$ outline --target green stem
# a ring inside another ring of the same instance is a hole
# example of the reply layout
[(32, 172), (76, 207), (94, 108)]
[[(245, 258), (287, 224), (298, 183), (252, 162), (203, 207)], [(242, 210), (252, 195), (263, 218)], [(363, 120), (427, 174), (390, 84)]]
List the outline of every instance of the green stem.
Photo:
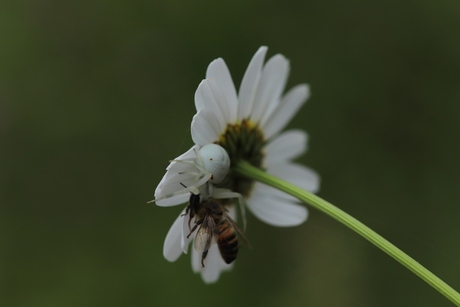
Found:
[(458, 306), (460, 306), (460, 294), (447, 284), (408, 255), (374, 231), (350, 215), (326, 201), (292, 184), (271, 175), (253, 166), (247, 162), (241, 161), (236, 166), (235, 170), (242, 175), (269, 185), (290, 194), (307, 203), (330, 216), (356, 232), (372, 243), (399, 262)]

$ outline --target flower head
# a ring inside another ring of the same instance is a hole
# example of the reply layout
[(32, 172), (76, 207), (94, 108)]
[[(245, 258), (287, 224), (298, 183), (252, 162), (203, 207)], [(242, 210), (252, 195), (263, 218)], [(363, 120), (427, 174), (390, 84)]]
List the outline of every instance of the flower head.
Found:
[[(229, 157), (230, 167), (228, 175), (220, 182), (215, 184), (194, 176), (197, 172), (192, 170), (193, 164), (172, 162), (154, 194), (156, 199), (165, 199), (164, 205), (174, 205), (186, 202), (189, 195), (183, 194), (166, 201), (165, 196), (176, 193), (190, 185), (210, 187), (212, 191), (206, 191), (206, 196), (215, 197), (214, 192), (230, 193), (228, 198), (235, 197), (235, 193), (242, 195), (248, 208), (256, 217), (273, 226), (294, 226), (300, 224), (306, 220), (308, 213), (305, 207), (299, 205), (294, 197), (265, 185), (240, 176), (231, 169), (239, 160), (245, 160), (253, 165), (264, 169), (269, 173), (311, 192), (316, 192), (319, 187), (319, 177), (313, 170), (290, 161), (306, 151), (307, 134), (300, 130), (281, 131), (307, 99), (309, 95), (309, 87), (305, 84), (296, 86), (283, 95), (289, 71), (289, 63), (284, 56), (277, 54), (264, 63), (267, 47), (261, 47), (253, 57), (245, 73), (237, 93), (229, 71), (223, 59), (216, 59), (208, 67), (205, 78), (199, 85), (195, 95), (195, 105), (198, 113), (193, 117), (191, 128), (192, 139), (196, 145), (175, 160), (197, 159), (196, 153), (203, 145), (216, 144), (224, 148)], [(221, 272), (232, 267), (223, 262), (215, 244), (210, 247), (204, 268), (199, 265), (199, 255), (195, 250), (192, 255), (192, 266), (195, 272), (200, 272), (205, 282), (213, 282), (217, 280)], [(171, 228), (165, 240), (164, 255), (168, 260), (173, 261), (179, 257), (182, 251), (186, 252), (188, 243), (184, 238), (185, 231), (180, 231), (186, 223), (185, 208)], [(233, 205), (228, 205), (228, 215), (236, 221), (236, 213)], [(189, 174), (188, 182), (178, 175)]]
[[(311, 192), (316, 192), (319, 187), (319, 177), (313, 170), (290, 161), (306, 151), (307, 134), (303, 131), (295, 130), (280, 133), (309, 96), (309, 87), (305, 84), (298, 85), (282, 96), (287, 79), (289, 70), (289, 61), (283, 56), (278, 54), (269, 59), (265, 65), (263, 64), (267, 48), (262, 46), (256, 53), (250, 63), (242, 80), (238, 95), (228, 69), (223, 59), (217, 59), (208, 66), (206, 77), (199, 86), (195, 95), (196, 114), (193, 119), (191, 127), (192, 139), (199, 146), (211, 143), (220, 144), (227, 152), (233, 165), (242, 159), (258, 167), (264, 168), (267, 172), (299, 186)], [(274, 226), (293, 226), (302, 223), (307, 217), (306, 207), (297, 205), (293, 197), (260, 183), (249, 181), (231, 172), (222, 186), (242, 194), (247, 200), (248, 208), (260, 219)]]

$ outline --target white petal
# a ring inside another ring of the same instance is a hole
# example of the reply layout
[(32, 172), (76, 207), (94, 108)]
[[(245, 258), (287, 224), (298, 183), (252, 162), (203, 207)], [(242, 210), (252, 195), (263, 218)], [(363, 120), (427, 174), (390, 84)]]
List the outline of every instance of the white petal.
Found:
[(213, 283), (217, 281), (221, 273), (221, 272), (229, 270), (233, 267), (233, 263), (229, 265), (224, 262), (219, 252), (217, 244), (213, 244), (210, 248), (207, 255), (206, 259), (204, 261), (204, 268), (201, 263), (202, 253), (198, 252), (193, 248), (191, 260), (192, 264), (192, 270), (196, 273), (201, 273), (202, 278), (206, 284)]
[(264, 149), (265, 153), (265, 158), (264, 162), (266, 166), (275, 163), (285, 162), (289, 160), (297, 157), (306, 151), (306, 146), (308, 137), (306, 133), (302, 130), (291, 130), (283, 133), (272, 140), (268, 143)]
[(195, 94), (195, 106), (198, 112), (201, 109), (205, 108), (211, 111), (215, 115), (218, 120), (220, 124), (220, 130), (223, 131), (229, 121), (229, 105), (225, 96), (222, 90), (213, 79), (204, 79), (200, 84)]
[(182, 227), (184, 220), (184, 216), (182, 216), (185, 212), (185, 208), (179, 216), (178, 216), (169, 230), (166, 236), (163, 249), (163, 255), (168, 261), (173, 262), (177, 260), (182, 253), (181, 243), (182, 231)]
[(263, 221), (273, 226), (283, 227), (299, 225), (307, 219), (308, 213), (306, 207), (286, 200), (268, 195), (262, 195), (258, 194), (251, 197), (248, 201), (248, 207), (254, 215)]
[(292, 202), (298, 202), (297, 198), (278, 189), (272, 187), (259, 182), (255, 182), (251, 193), (251, 197), (255, 195), (266, 195), (270, 197), (283, 198), (281, 199), (286, 200)]
[(262, 126), (264, 122), (268, 118), (279, 103), (281, 95), (284, 89), (287, 79), (289, 71), (289, 62), (284, 56), (277, 54), (268, 60), (263, 70), (259, 85), (257, 90), (251, 115), (251, 119), (255, 122), (260, 122)]
[(244, 75), (240, 86), (238, 98), (239, 99), (238, 114), (238, 120), (248, 117), (251, 111), (262, 72), (262, 67), (268, 47), (262, 45), (255, 54), (250, 62), (246, 71)]
[(204, 282), (209, 284), (217, 282), (223, 269), (228, 266), (221, 257), (217, 244), (213, 244), (209, 250), (207, 257), (204, 262), (205, 266), (201, 271), (201, 275)]
[(221, 268), (221, 272), (229, 271), (233, 269), (234, 263), (235, 265), (236, 260), (232, 262), (233, 263), (228, 264), (223, 261), (222, 262)]
[[(181, 243), (181, 247), (184, 253), (187, 254), (189, 245), (194, 238), (196, 234), (196, 229), (191, 235), (191, 229), (195, 224), (195, 218), (194, 218), (190, 220), (190, 215), (188, 214), (189, 215), (184, 215), (183, 220), (182, 228)], [(186, 208), (184, 212), (183, 214), (185, 214)]]
[(204, 262), (205, 267), (202, 267), (201, 260), (202, 254), (197, 252), (195, 249), (192, 249), (192, 255), (191, 259), (192, 265), (192, 270), (196, 273), (200, 273), (204, 282), (209, 284), (217, 281), (222, 271), (228, 267), (222, 259), (219, 252), (216, 244), (212, 245)]
[(201, 259), (201, 253), (199, 253), (192, 247), (191, 263), (193, 272), (196, 273), (200, 272), (202, 270)]
[(200, 145), (205, 145), (211, 143), (218, 140), (220, 134), (223, 132), (220, 128), (220, 124), (216, 116), (210, 110), (206, 109), (200, 109), (197, 113), (193, 118), (191, 126), (191, 130), (192, 138), (195, 144)]
[(228, 113), (225, 113), (226, 117), (227, 123), (234, 123), (236, 120), (237, 111), (238, 103), (236, 94), (236, 90), (229, 71), (226, 64), (222, 58), (218, 58), (209, 64), (206, 74), (206, 78), (213, 79), (217, 84), (223, 92), (226, 101), (228, 106)]
[[(305, 190), (315, 193), (319, 190), (320, 180), (319, 175), (314, 171), (302, 165), (291, 163), (275, 163), (267, 167), (267, 172), (280, 178), (296, 185)], [(255, 182), (250, 196), (265, 195), (271, 197), (280, 198), (292, 202), (298, 202), (297, 198), (280, 190), (259, 182)]]
[(279, 163), (281, 164), (275, 164), (267, 167), (267, 172), (271, 174), (289, 182), (301, 188), (310, 192), (314, 193), (318, 192), (320, 184), (320, 178), (318, 174), (313, 170), (305, 166), (299, 164), (293, 163), (285, 164)]
[(282, 130), (289, 122), (299, 109), (305, 102), (309, 98), (310, 92), (308, 85), (302, 84), (291, 89), (283, 98), (280, 104), (271, 115), (263, 126), (264, 135), (267, 139)]
[(237, 219), (236, 206), (235, 205), (231, 205), (226, 207), (228, 211), (227, 214), (231, 217), (229, 218), (233, 219), (236, 223)]

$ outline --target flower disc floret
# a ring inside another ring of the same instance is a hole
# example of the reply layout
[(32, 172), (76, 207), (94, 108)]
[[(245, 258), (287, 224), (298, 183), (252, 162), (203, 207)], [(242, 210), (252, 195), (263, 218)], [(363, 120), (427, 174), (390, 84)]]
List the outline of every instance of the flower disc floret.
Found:
[[(239, 124), (228, 124), (225, 132), (221, 134), (217, 143), (224, 148), (227, 152), (232, 165), (236, 165), (238, 161), (244, 160), (257, 167), (262, 167), (263, 158), (264, 158), (263, 148), (266, 143), (262, 130), (256, 125), (249, 120), (243, 119)], [(248, 197), (252, 187), (253, 181), (244, 177), (238, 175), (231, 171), (221, 186), (242, 194), (246, 198)]]

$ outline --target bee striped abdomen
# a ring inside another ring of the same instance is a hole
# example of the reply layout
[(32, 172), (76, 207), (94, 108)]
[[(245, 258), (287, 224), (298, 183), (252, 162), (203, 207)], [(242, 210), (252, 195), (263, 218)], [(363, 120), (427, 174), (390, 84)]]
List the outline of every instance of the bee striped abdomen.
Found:
[(225, 221), (218, 225), (219, 231), (218, 240), (217, 242), (220, 253), (224, 261), (229, 264), (235, 260), (237, 256), (239, 248), (238, 244), (238, 240), (235, 229), (226, 221)]

